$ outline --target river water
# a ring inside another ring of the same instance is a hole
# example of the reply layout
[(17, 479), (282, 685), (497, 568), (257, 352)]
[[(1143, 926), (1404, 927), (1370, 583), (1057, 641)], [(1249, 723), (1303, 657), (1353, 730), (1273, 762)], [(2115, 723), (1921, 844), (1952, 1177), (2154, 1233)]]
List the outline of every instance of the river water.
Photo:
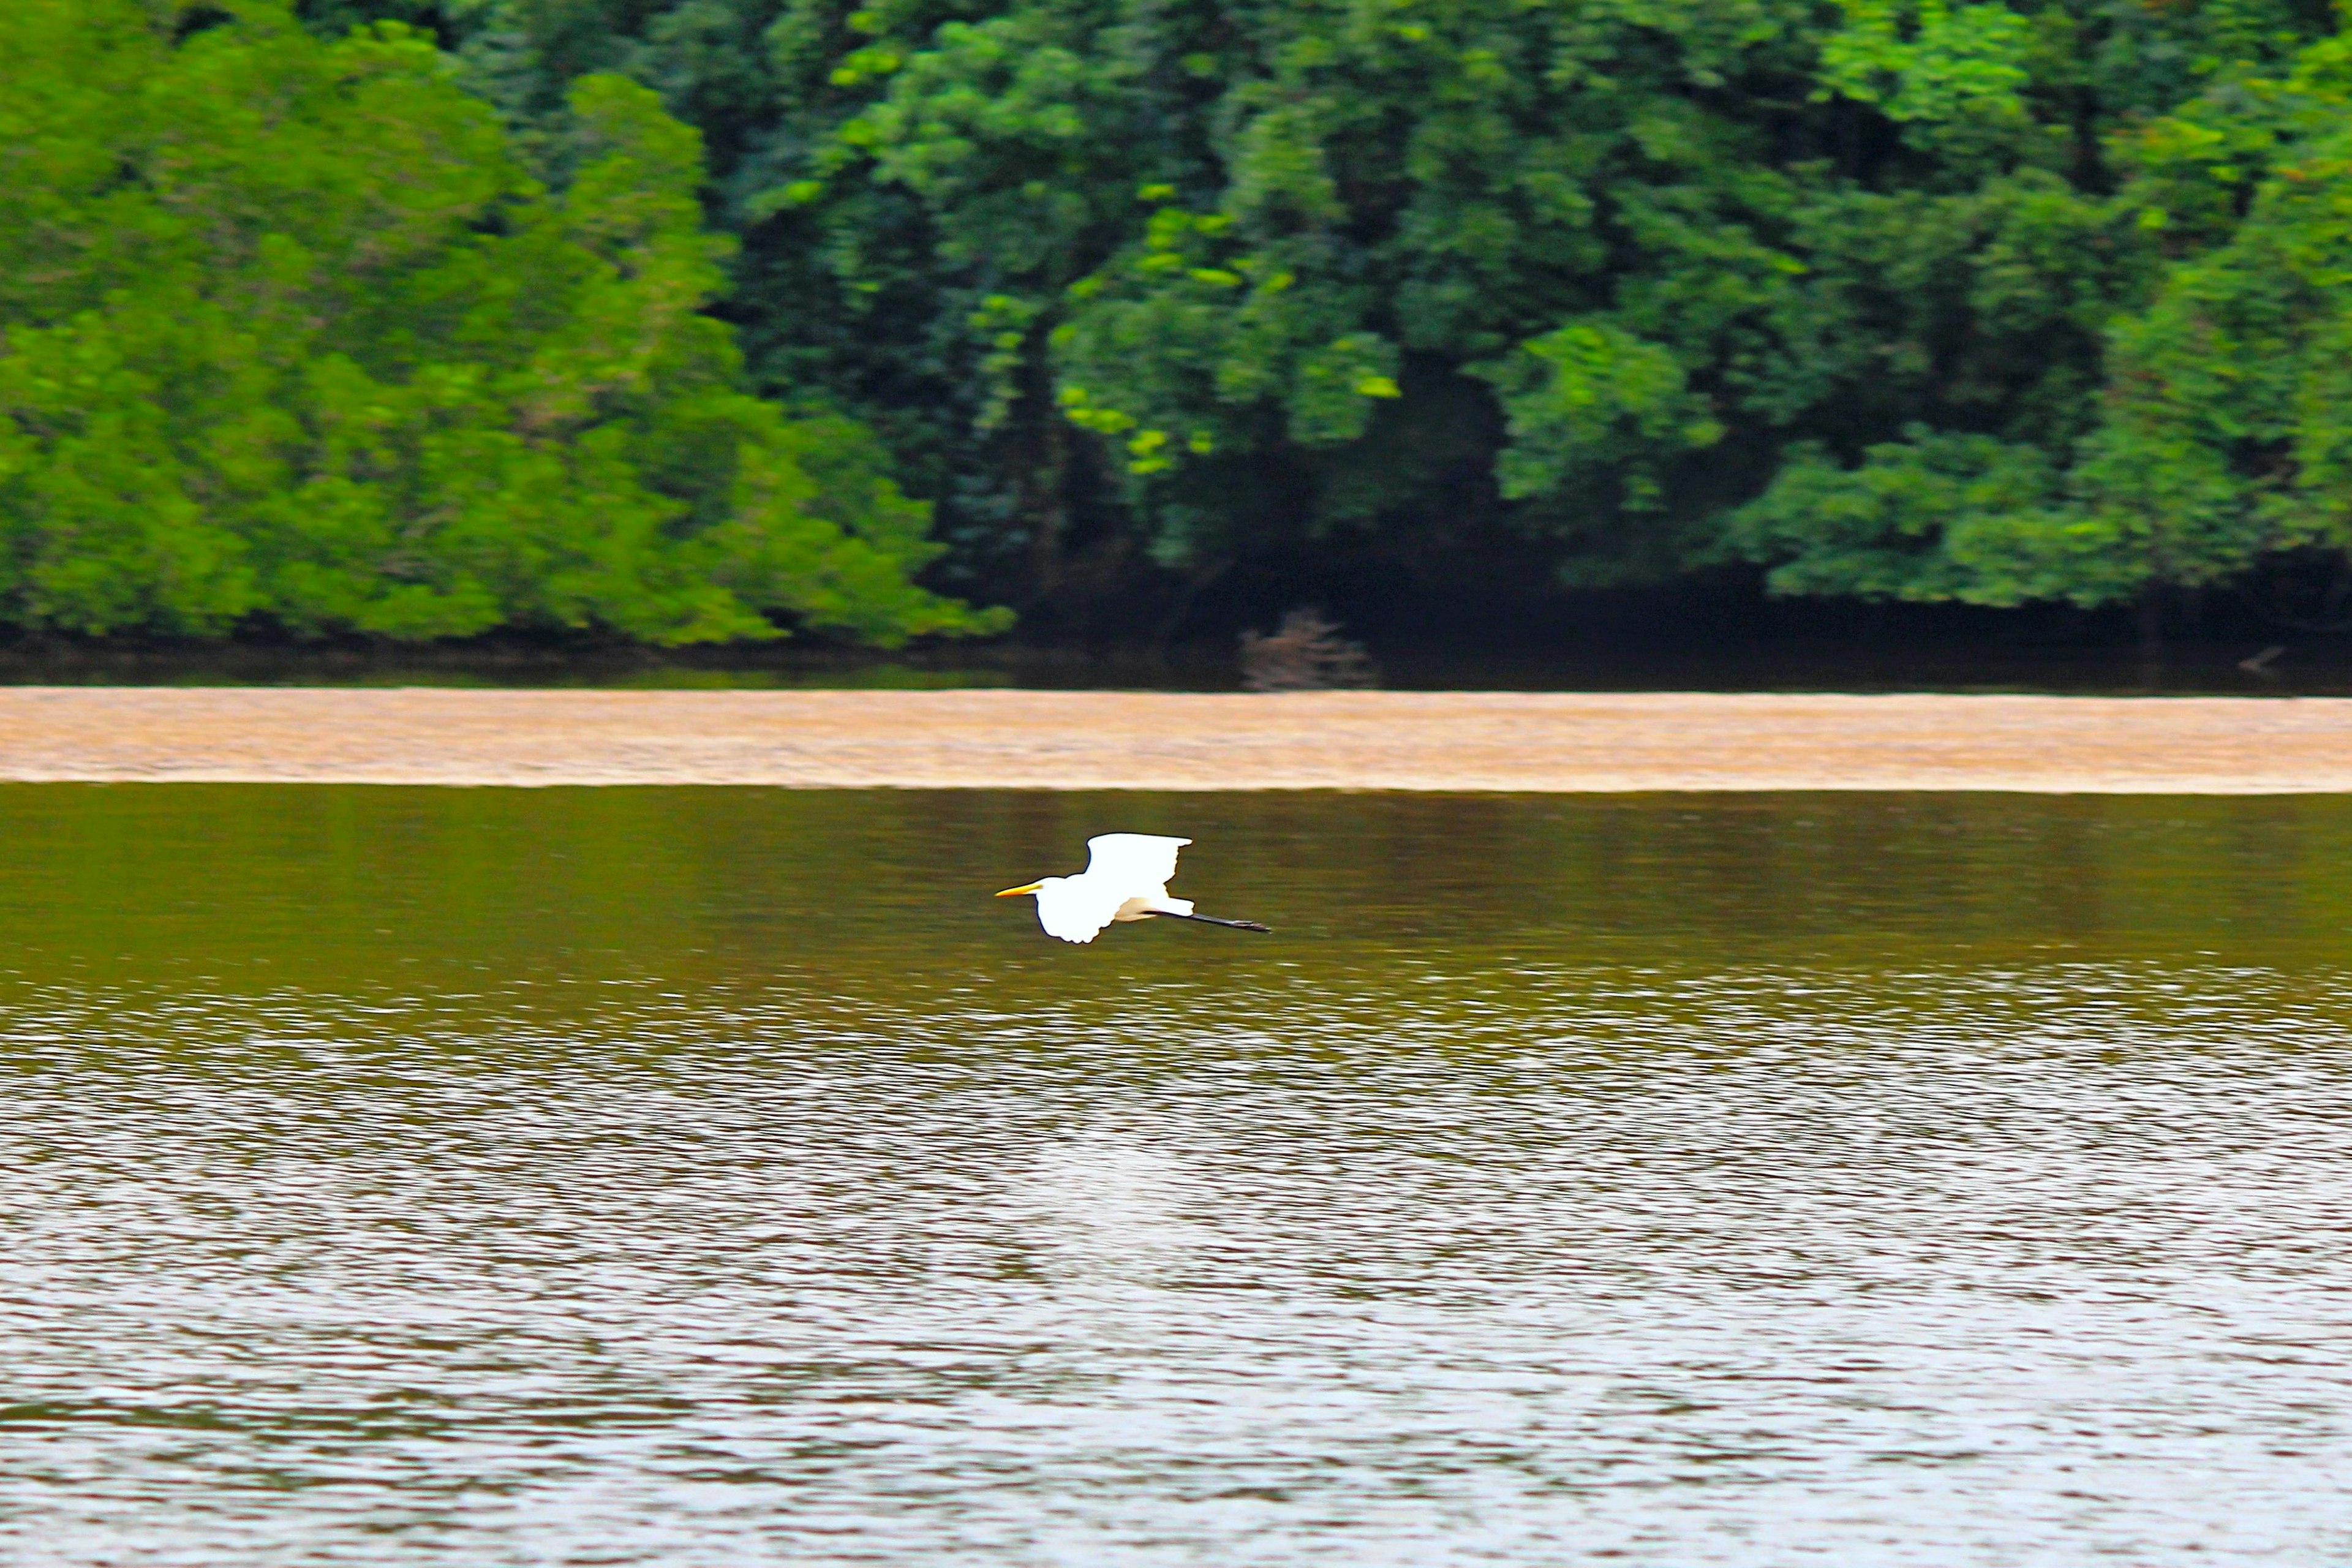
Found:
[[(0, 1553), (20, 1564), (2340, 1564), (2352, 1560), (2352, 801), (1856, 796), (1442, 797), (2, 786), (0, 889)], [(1194, 836), (1175, 889), (1273, 936), (1157, 921), (1067, 948), (993, 889), (1078, 866), (1085, 835), (1118, 827)]]

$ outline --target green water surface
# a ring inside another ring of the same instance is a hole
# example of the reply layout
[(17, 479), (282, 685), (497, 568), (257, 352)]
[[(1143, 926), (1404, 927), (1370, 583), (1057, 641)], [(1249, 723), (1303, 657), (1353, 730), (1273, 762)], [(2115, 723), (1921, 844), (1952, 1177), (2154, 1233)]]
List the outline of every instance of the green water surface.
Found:
[[(1457, 796), (5, 785), (0, 801), (0, 1547), (19, 1563), (1267, 1564), (2338, 1563), (2352, 1560), (2352, 799), (1846, 795)], [(1086, 836), (1120, 829), (1192, 837), (1173, 890), (1273, 935), (1153, 921), (1066, 946), (994, 889), (1081, 867)]]

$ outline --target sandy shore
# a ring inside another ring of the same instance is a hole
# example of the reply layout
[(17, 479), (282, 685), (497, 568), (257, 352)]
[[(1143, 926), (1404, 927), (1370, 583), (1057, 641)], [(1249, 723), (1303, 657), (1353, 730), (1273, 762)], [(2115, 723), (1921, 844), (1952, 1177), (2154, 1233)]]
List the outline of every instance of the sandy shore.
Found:
[(500, 785), (646, 784), (1168, 790), (1305, 788), (1547, 792), (1818, 789), (2242, 794), (2352, 791), (2352, 700), (2102, 699), (2056, 697), (1342, 692), (1275, 696), (989, 690), (940, 692), (669, 692), (273, 689), (0, 688), (0, 779), (18, 781), (252, 781)]

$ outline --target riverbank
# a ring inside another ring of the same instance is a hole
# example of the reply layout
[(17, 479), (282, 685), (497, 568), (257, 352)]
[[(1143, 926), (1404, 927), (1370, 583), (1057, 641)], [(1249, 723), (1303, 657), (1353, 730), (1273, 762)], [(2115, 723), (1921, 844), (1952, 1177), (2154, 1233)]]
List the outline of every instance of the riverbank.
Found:
[(1330, 692), (1279, 696), (1035, 690), (720, 692), (0, 687), (0, 780), (58, 782), (297, 782), (468, 785), (649, 784), (1165, 790), (1332, 789), (1463, 791), (1983, 790), (2057, 793), (2242, 794), (2352, 792), (2352, 699), (2115, 699), (2025, 696)]

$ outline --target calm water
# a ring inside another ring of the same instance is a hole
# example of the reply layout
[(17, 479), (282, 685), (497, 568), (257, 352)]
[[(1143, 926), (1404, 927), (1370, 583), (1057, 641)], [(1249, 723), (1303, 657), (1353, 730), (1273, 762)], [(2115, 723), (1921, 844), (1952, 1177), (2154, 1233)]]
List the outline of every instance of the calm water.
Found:
[[(2340, 1564), (2352, 1560), (2352, 799), (2181, 801), (1924, 796), (1545, 799), (0, 786), (0, 1553), (18, 1564)], [(1067, 949), (989, 890), (1075, 865), (1083, 836), (1115, 826), (1195, 835), (1178, 891), (1279, 928), (1271, 938), (1161, 922)]]

